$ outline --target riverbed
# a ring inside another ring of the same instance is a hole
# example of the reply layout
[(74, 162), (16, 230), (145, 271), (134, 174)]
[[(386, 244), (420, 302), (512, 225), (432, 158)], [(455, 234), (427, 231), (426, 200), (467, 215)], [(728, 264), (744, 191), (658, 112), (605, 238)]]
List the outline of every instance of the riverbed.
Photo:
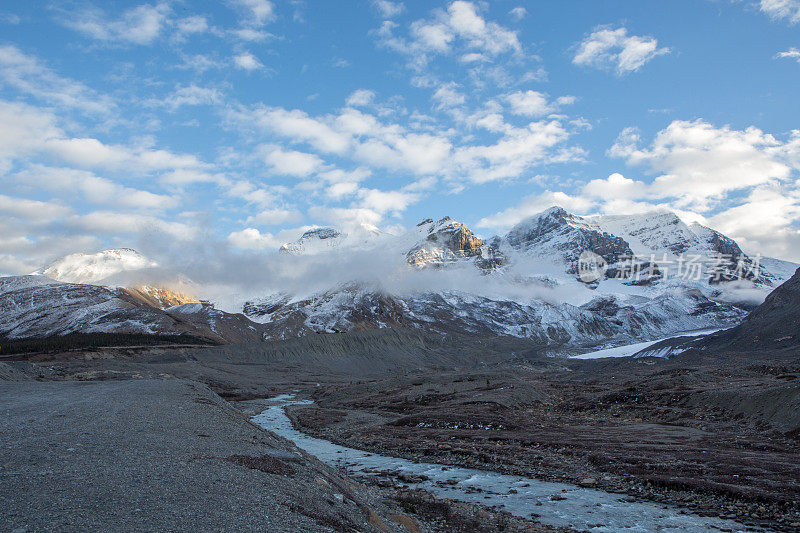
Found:
[(627, 496), (579, 486), (453, 466), (411, 461), (341, 446), (325, 440), (309, 436), (294, 428), (283, 408), (292, 405), (311, 405), (312, 401), (295, 399), (292, 395), (281, 395), (270, 399), (270, 406), (252, 419), (258, 425), (294, 442), (297, 446), (329, 465), (345, 468), (350, 474), (364, 476), (378, 476), (388, 471), (416, 481), (407, 483), (409, 487), (423, 489), (441, 498), (449, 498), (468, 503), (499, 507), (513, 515), (534, 519), (544, 524), (601, 532), (629, 531), (634, 532), (667, 531), (754, 531), (735, 521), (691, 514), (676, 507), (655, 503), (630, 500)]

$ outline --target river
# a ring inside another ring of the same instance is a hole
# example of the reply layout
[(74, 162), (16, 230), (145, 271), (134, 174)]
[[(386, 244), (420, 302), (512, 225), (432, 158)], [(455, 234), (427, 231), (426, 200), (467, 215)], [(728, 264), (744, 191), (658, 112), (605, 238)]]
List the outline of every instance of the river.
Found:
[(468, 503), (500, 507), (514, 515), (529, 518), (535, 513), (535, 519), (544, 524), (601, 532), (629, 531), (634, 532), (669, 531), (753, 531), (734, 521), (691, 514), (676, 507), (656, 503), (631, 501), (623, 495), (568, 484), (551, 482), (481, 470), (421, 462), (371, 453), (338, 445), (328, 441), (307, 435), (295, 429), (283, 409), (290, 405), (310, 405), (311, 401), (294, 399), (293, 395), (281, 395), (271, 399), (272, 405), (251, 420), (258, 425), (294, 442), (297, 446), (331, 466), (343, 467), (353, 475), (376, 476), (381, 472), (390, 471), (411, 476), (425, 476), (428, 480), (417, 483), (407, 483), (412, 488), (421, 488), (441, 498), (449, 498)]

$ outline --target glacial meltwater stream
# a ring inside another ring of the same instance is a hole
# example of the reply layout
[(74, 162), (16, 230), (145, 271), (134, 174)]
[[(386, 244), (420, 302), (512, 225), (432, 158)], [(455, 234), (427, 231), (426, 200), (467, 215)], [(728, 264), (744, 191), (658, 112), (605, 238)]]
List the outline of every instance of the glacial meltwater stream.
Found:
[(438, 497), (490, 506), (498, 506), (516, 516), (529, 517), (533, 514), (538, 521), (545, 524), (599, 532), (634, 531), (638, 532), (671, 531), (754, 531), (735, 521), (684, 513), (679, 508), (655, 503), (630, 501), (623, 495), (561, 483), (547, 482), (529, 478), (467, 468), (412, 461), (340, 446), (325, 440), (309, 436), (295, 429), (283, 410), (286, 405), (309, 405), (311, 401), (293, 399), (293, 395), (281, 395), (269, 400), (274, 404), (251, 419), (258, 425), (294, 442), (297, 446), (329, 465), (343, 467), (350, 473), (364, 476), (377, 475), (382, 471), (398, 472), (407, 476), (425, 476), (428, 480), (417, 483), (408, 483), (409, 487), (425, 489)]

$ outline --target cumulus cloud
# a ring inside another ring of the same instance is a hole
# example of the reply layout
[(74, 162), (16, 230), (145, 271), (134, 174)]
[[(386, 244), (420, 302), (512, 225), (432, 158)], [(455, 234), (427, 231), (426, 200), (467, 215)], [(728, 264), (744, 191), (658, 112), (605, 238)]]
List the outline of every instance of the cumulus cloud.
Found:
[(654, 37), (630, 35), (625, 27), (614, 29), (607, 27), (599, 27), (577, 45), (575, 54), (572, 62), (576, 65), (615, 70), (618, 75), (623, 75), (638, 70), (648, 62), (657, 56), (670, 53), (670, 49), (666, 47), (658, 47), (658, 41)]
[(368, 209), (380, 214), (389, 213), (399, 213), (403, 211), (410, 205), (419, 199), (419, 194), (403, 191), (382, 191), (374, 189), (361, 189), (358, 193), (363, 208)]
[(74, 215), (66, 219), (65, 225), (69, 227), (94, 234), (118, 236), (151, 235), (155, 237), (161, 235), (174, 239), (185, 241), (195, 240), (200, 235), (200, 230), (196, 225), (162, 219), (154, 216), (139, 214), (102, 210), (80, 215)]
[(518, 204), (492, 215), (483, 218), (478, 221), (477, 227), (488, 228), (498, 231), (505, 231), (523, 220), (541, 212), (552, 206), (560, 206), (569, 211), (583, 213), (593, 208), (593, 202), (589, 199), (578, 195), (574, 196), (560, 191), (548, 191), (537, 194), (530, 195), (522, 199)]
[(222, 101), (222, 94), (218, 89), (214, 88), (201, 87), (194, 84), (184, 86), (179, 86), (170, 94), (166, 98), (160, 99), (154, 99), (149, 102), (154, 105), (162, 105), (174, 111), (183, 106), (211, 105), (216, 104)]
[(387, 0), (372, 0), (372, 5), (382, 18), (388, 19), (393, 18), (401, 14), (405, 9), (403, 2), (395, 2)]
[(20, 218), (27, 222), (35, 223), (40, 222), (51, 221), (63, 217), (72, 213), (72, 209), (56, 202), (46, 202), (15, 197), (0, 194), (0, 216)]
[(246, 24), (261, 26), (275, 19), (275, 11), (274, 4), (268, 0), (236, 0), (236, 3), (247, 13)]
[(455, 107), (464, 104), (466, 100), (466, 96), (458, 90), (459, 85), (454, 82), (449, 82), (438, 87), (432, 97), (433, 100), (439, 108)]
[(228, 242), (234, 246), (241, 249), (257, 250), (274, 249), (280, 246), (282, 242), (270, 233), (262, 234), (257, 228), (246, 228), (240, 231), (230, 233), (227, 238)]
[(769, 182), (788, 179), (795, 164), (792, 160), (795, 136), (789, 142), (783, 142), (755, 127), (751, 127), (744, 130), (736, 130), (728, 126), (716, 127), (702, 120), (692, 121), (675, 121), (656, 135), (650, 147), (640, 148), (639, 134), (633, 129), (625, 129), (609, 151), (609, 155), (622, 158), (632, 165), (643, 165), (657, 175), (650, 187), (653, 195), (676, 198), (679, 205), (703, 210), (708, 208), (732, 191), (749, 188)]
[(145, 4), (131, 8), (122, 12), (119, 18), (111, 18), (100, 10), (93, 9), (72, 13), (65, 13), (58, 19), (62, 24), (97, 40), (112, 43), (119, 43), (145, 45), (150, 44), (158, 38), (167, 23), (171, 10), (167, 3), (160, 3), (156, 5)]
[(274, 145), (267, 145), (261, 147), (259, 151), (263, 154), (264, 160), (271, 168), (273, 172), (284, 175), (298, 177), (306, 177), (314, 173), (322, 167), (324, 162), (318, 155), (292, 150), (285, 150), (278, 146)]
[[(301, 110), (289, 110), (277, 107), (256, 106), (229, 111), (228, 120), (245, 132), (255, 131), (295, 143), (306, 145), (315, 151), (347, 158), (355, 165), (398, 172), (410, 172), (417, 176), (438, 175), (445, 179), (456, 182), (456, 188), (470, 182), (481, 183), (496, 180), (517, 178), (536, 164), (582, 160), (584, 154), (580, 148), (564, 145), (571, 135), (571, 128), (561, 117), (531, 122), (521, 128), (505, 123), (500, 115), (483, 116), (474, 119), (476, 126), (484, 127), (498, 136), (494, 141), (484, 144), (463, 141), (451, 131), (439, 131), (421, 123), (419, 128), (385, 121), (375, 115), (353, 108), (344, 108), (339, 114), (314, 117)], [(442, 95), (442, 103), (456, 104), (461, 101), (458, 95)], [(562, 98), (551, 104), (567, 103), (570, 98)]]
[(427, 63), (431, 55), (450, 54), (457, 48), (464, 53), (478, 53), (490, 56), (497, 56), (504, 53), (522, 54), (522, 47), (516, 32), (508, 29), (495, 22), (488, 21), (481, 15), (479, 7), (472, 2), (457, 0), (450, 3), (447, 8), (434, 10), (432, 18), (415, 20), (410, 26), (408, 38), (395, 36), (396, 23), (387, 20), (375, 33), (381, 45), (409, 56), (412, 65), (419, 67)]
[(243, 52), (233, 57), (234, 64), (237, 68), (248, 71), (258, 70), (264, 67), (260, 60), (250, 52)]
[(365, 89), (358, 89), (349, 95), (347, 99), (346, 98), (346, 103), (348, 106), (357, 107), (365, 106), (371, 104), (374, 99), (375, 95), (373, 91)]
[(510, 9), (509, 14), (514, 20), (519, 21), (523, 19), (527, 14), (527, 9), (521, 6)]
[(533, 117), (540, 117), (557, 111), (561, 106), (573, 103), (576, 98), (569, 96), (563, 96), (558, 98), (554, 101), (549, 101), (547, 95), (543, 93), (531, 90), (508, 93), (505, 98), (514, 114)]
[(128, 187), (89, 172), (75, 169), (51, 167), (40, 165), (35, 165), (14, 175), (14, 180), (25, 186), (40, 190), (45, 190), (58, 193), (61, 198), (67, 197), (71, 194), (78, 194), (87, 201), (105, 206), (114, 206), (138, 209), (160, 211), (178, 206), (178, 199), (167, 195), (157, 194), (144, 190)]
[(288, 223), (296, 223), (303, 219), (303, 215), (299, 211), (292, 209), (287, 209), (278, 208), (274, 209), (268, 209), (262, 210), (253, 216), (247, 218), (246, 223), (264, 226), (265, 225), (276, 225)]
[(193, 15), (188, 17), (181, 19), (176, 22), (176, 31), (175, 35), (177, 39), (181, 40), (191, 35), (204, 33), (210, 30), (210, 25), (205, 17), (198, 15)]

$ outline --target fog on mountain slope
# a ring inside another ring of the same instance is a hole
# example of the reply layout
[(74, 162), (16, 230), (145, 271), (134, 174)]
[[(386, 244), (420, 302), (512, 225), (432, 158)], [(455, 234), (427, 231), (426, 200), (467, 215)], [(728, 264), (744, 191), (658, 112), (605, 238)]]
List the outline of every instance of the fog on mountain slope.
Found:
[[(735, 241), (700, 225), (687, 225), (672, 213), (622, 216), (577, 216), (555, 206), (520, 223), (505, 235), (482, 240), (464, 224), (450, 218), (426, 219), (404, 233), (393, 235), (366, 226), (344, 233), (332, 228), (313, 228), (275, 252), (237, 252), (222, 245), (185, 251), (177, 246), (167, 254), (157, 256), (164, 269), (133, 250), (111, 250), (92, 255), (75, 254), (41, 270), (51, 275), (94, 280), (116, 292), (124, 289), (124, 301), (142, 307), (146, 316), (152, 309), (186, 302), (162, 286), (143, 280), (175, 271), (197, 280), (198, 295), (219, 302), (226, 311), (244, 313), (258, 324), (243, 322), (241, 327), (269, 338), (287, 338), (315, 333), (391, 327), (408, 327), (445, 334), (462, 333), (481, 336), (504, 335), (533, 339), (550, 351), (581, 350), (664, 337), (681, 331), (732, 326), (780, 280), (780, 274), (757, 268), (757, 262), (742, 253)], [(578, 275), (579, 261), (584, 252), (596, 254), (605, 264), (601, 277), (588, 283)], [(137, 320), (118, 313), (95, 313), (91, 320), (107, 328), (128, 328)], [(703, 265), (696, 279), (685, 276), (673, 267), (685, 255), (697, 256)], [(99, 304), (116, 306), (99, 287), (86, 292), (87, 308), (97, 310)], [(184, 313), (167, 310), (172, 318), (182, 320), (191, 306), (183, 306)], [(118, 285), (121, 279), (139, 279), (139, 285)], [(190, 314), (210, 308), (198, 305)], [(138, 320), (151, 325), (152, 318)], [(36, 334), (31, 327), (24, 334)]]
[[(411, 327), (444, 333), (457, 332), (479, 335), (508, 335), (533, 338), (550, 347), (584, 347), (654, 338), (688, 330), (732, 326), (744, 316), (746, 308), (764, 297), (779, 278), (742, 253), (735, 241), (700, 225), (687, 225), (672, 213), (626, 216), (581, 217), (553, 207), (516, 225), (507, 235), (483, 241), (461, 223), (446, 217), (437, 221), (425, 219), (404, 235), (376, 237), (372, 247), (376, 257), (364, 259), (375, 265), (378, 256), (393, 255), (393, 268), (359, 279), (354, 268), (341, 282), (331, 274), (322, 290), (285, 291), (246, 302), (245, 313), (266, 326), (269, 338), (284, 338), (312, 333), (394, 326)], [(323, 255), (297, 253), (297, 259), (304, 258), (309, 263), (326, 262), (335, 272), (340, 264), (351, 265), (346, 250), (352, 250), (353, 257), (363, 258), (364, 243), (349, 248), (345, 236)], [(604, 276), (595, 283), (584, 283), (576, 277), (577, 261), (586, 250), (599, 255), (609, 264)], [(696, 279), (669, 268), (690, 254), (701, 268)], [(643, 279), (622, 268), (626, 259), (643, 264), (653, 263)], [(402, 256), (412, 268), (403, 268), (395, 263)]]
[(111, 277), (124, 272), (133, 272), (145, 269), (158, 267), (158, 263), (147, 258), (135, 250), (127, 248), (100, 251), (94, 254), (76, 253), (65, 256), (32, 273), (32, 275), (43, 275), (55, 280), (72, 283), (96, 284)]

